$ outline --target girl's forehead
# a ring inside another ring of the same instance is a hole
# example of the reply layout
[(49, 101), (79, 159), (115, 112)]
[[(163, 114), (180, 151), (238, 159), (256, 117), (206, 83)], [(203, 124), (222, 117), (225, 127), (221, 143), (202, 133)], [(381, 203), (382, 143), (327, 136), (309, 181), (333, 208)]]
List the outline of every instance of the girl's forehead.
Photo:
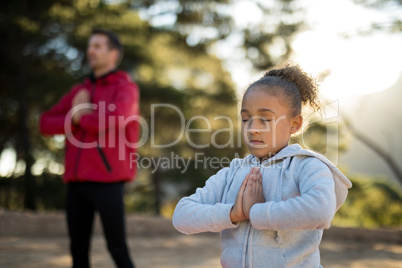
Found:
[(251, 91), (244, 95), (242, 103), (242, 105), (254, 105), (258, 103), (269, 105), (275, 103), (277, 103), (282, 100), (283, 97), (276, 93), (278, 93), (278, 92), (260, 89), (258, 88)]
[(254, 89), (246, 94), (243, 98), (242, 103), (242, 111), (255, 112), (266, 110), (270, 110), (276, 112), (274, 113), (279, 113), (283, 114), (288, 112), (288, 108), (284, 99), (284, 97), (270, 92), (268, 90), (264, 90)]
[(247, 90), (243, 97), (243, 101), (246, 97), (247, 98), (250, 96), (256, 96), (265, 98), (274, 97), (282, 97), (284, 89), (281, 87), (277, 86), (259, 85), (255, 85), (257, 86), (253, 86)]

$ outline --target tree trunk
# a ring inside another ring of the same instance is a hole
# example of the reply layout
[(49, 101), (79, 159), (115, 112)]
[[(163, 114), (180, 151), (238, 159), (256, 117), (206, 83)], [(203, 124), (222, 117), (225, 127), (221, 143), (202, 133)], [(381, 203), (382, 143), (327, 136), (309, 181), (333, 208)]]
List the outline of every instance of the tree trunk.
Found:
[(31, 210), (36, 210), (35, 196), (35, 179), (32, 174), (31, 170), (34, 160), (31, 151), (30, 134), (30, 130), (28, 124), (28, 110), (26, 96), (26, 86), (24, 82), (24, 78), (22, 74), (20, 80), (19, 86), (20, 85), (19, 91), (20, 97), (20, 126), (19, 126), (21, 133), (20, 142), (22, 157), (26, 165), (24, 177), (24, 208)]
[(160, 173), (158, 170), (154, 170), (156, 171), (152, 174), (152, 180), (154, 188), (155, 207), (155, 214), (159, 216), (161, 213), (161, 198), (160, 179)]

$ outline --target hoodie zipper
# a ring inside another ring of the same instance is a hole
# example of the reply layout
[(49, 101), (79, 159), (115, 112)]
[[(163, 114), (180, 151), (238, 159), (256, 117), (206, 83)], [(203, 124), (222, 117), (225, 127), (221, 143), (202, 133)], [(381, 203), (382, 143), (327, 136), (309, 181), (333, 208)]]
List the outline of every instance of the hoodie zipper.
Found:
[[(246, 241), (245, 256), (245, 260), (243, 263), (243, 267), (247, 268), (248, 267), (252, 267), (252, 260), (251, 256), (248, 256), (249, 253), (252, 254), (252, 249), (249, 249), (250, 243), (250, 238), (252, 230), (254, 232), (253, 228), (251, 225), (251, 223), (248, 224), (248, 229)], [(260, 167), (261, 167), (261, 163), (259, 159), (258, 162), (257, 166)]]
[[(252, 256), (249, 256), (249, 254), (252, 255), (252, 248), (249, 249), (250, 243), (250, 236), (252, 241), (253, 240), (255, 231), (251, 225), (252, 224), (249, 224), (247, 232), (246, 245), (245, 250), (243, 263), (242, 267), (247, 268), (247, 267), (251, 267), (253, 266), (252, 261)], [(275, 240), (278, 244), (282, 244), (283, 240), (278, 230), (276, 230), (275, 233)], [(282, 189), (282, 185), (281, 181), (279, 185), (278, 183), (277, 195), (278, 195), (278, 191)], [(258, 164), (257, 164), (261, 169), (262, 164), (258, 159)], [(276, 201), (279, 201), (276, 199), (282, 199), (281, 197), (277, 196), (275, 197)]]
[[(97, 143), (97, 150), (100, 155), (101, 158), (103, 163), (104, 163), (105, 167), (109, 173), (113, 170), (112, 169), (101, 147)], [(79, 162), (81, 157), (82, 149), (80, 146), (78, 149), (77, 156), (74, 167), (74, 174), (77, 181), (78, 181), (78, 174)], [(91, 82), (92, 86), (90, 94), (90, 102), (93, 103), (93, 96), (95, 92), (96, 88), (96, 82)], [(83, 141), (86, 135), (86, 131), (82, 129), (82, 133), (80, 139), (83, 143)]]
[[(74, 175), (77, 181), (78, 181), (78, 173), (79, 163), (81, 156), (82, 148), (80, 145), (78, 148), (77, 156), (74, 167)], [(81, 134), (80, 141), (83, 142), (86, 135), (85, 129), (84, 131), (83, 129)], [(90, 96), (90, 101), (92, 104), (92, 95), (94, 91), (94, 84), (92, 84), (92, 90)]]
[(97, 149), (105, 166), (108, 172), (110, 173), (112, 170), (112, 169), (102, 149), (99, 145), (97, 145)]
[[(278, 202), (282, 201), (282, 182), (283, 174), (281, 173), (279, 181), (277, 186), (275, 198), (275, 201)], [(280, 232), (279, 230), (275, 230), (275, 241), (279, 244), (283, 242), (283, 240), (280, 234)], [(283, 161), (285, 160), (280, 158), (272, 161), (268, 164), (268, 166), (273, 164), (274, 165), (279, 161), (285, 162)], [(294, 156), (290, 157), (293, 158), (293, 157)], [(283, 173), (283, 170), (282, 171)]]
[[(108, 161), (104, 152), (101, 147), (97, 143), (96, 147), (99, 154), (105, 167), (109, 173), (113, 170), (112, 169)], [(90, 96), (90, 102), (93, 103), (93, 98), (95, 93), (96, 87), (96, 81), (93, 81), (92, 84), (92, 88)]]

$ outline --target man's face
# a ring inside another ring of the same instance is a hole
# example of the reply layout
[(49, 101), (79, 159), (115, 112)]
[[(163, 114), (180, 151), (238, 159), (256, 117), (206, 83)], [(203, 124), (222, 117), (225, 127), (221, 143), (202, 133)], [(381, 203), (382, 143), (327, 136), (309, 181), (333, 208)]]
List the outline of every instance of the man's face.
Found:
[(101, 69), (112, 64), (116, 64), (117, 56), (118, 52), (114, 49), (110, 49), (108, 43), (108, 36), (101, 34), (95, 34), (90, 37), (88, 44), (87, 53), (87, 57), (89, 65), (92, 70)]

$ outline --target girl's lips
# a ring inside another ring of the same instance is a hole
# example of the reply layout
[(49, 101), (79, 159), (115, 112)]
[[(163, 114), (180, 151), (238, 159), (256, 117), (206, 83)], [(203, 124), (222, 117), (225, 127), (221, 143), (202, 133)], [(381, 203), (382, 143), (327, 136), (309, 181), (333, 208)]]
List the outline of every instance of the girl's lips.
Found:
[(263, 141), (255, 140), (250, 140), (250, 143), (255, 144), (263, 144), (264, 142)]

